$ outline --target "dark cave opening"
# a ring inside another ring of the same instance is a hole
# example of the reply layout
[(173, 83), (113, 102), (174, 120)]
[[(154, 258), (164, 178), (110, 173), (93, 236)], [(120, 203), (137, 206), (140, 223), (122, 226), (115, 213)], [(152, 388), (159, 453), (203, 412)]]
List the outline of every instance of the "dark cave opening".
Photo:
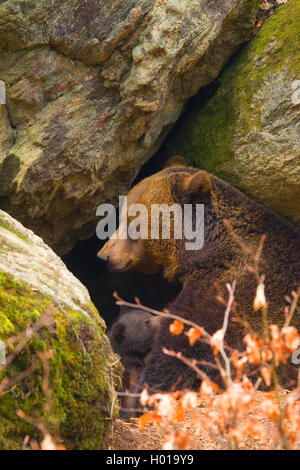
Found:
[(97, 251), (105, 244), (94, 235), (93, 237), (84, 241), (79, 241), (71, 251), (62, 258), (68, 268), (87, 288), (93, 302), (109, 328), (119, 314), (119, 308), (115, 303), (112, 292), (117, 291), (120, 296), (125, 300), (131, 302), (135, 302), (135, 297), (139, 298), (143, 305), (158, 309), (165, 307), (167, 303), (175, 298), (180, 289), (180, 284), (171, 284), (164, 280), (161, 275), (150, 275), (132, 272), (122, 273), (113, 273), (108, 271), (103, 262), (97, 258)]
[[(119, 308), (115, 303), (112, 292), (116, 291), (125, 301), (134, 302), (135, 297), (139, 298), (143, 305), (158, 309), (163, 308), (178, 295), (181, 286), (177, 283), (170, 284), (160, 275), (151, 275), (132, 272), (122, 273), (110, 273), (103, 262), (97, 258), (97, 253), (105, 242), (98, 239), (96, 235), (84, 241), (78, 241), (72, 250), (62, 258), (68, 268), (87, 288), (93, 302), (109, 328), (119, 314)], [(160, 148), (149, 161), (144, 164), (133, 182), (132, 186), (144, 178), (162, 169), (168, 157), (164, 144), (175, 135), (177, 127), (180, 126), (186, 112), (194, 108), (202, 107), (205, 103), (214, 93), (219, 85), (217, 78), (208, 86), (201, 90), (187, 102), (185, 110), (178, 121), (171, 130)]]

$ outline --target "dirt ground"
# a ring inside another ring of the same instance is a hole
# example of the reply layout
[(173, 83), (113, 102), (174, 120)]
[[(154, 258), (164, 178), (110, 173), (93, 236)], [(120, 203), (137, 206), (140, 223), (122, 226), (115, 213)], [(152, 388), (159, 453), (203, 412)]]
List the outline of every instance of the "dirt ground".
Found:
[[(140, 430), (138, 418), (132, 418), (127, 421), (118, 419), (114, 422), (111, 429), (106, 438), (104, 445), (104, 449), (111, 450), (161, 450), (167, 435), (165, 428), (155, 424), (148, 424), (144, 430)], [(192, 415), (195, 423), (195, 410), (185, 413), (185, 418), (184, 422), (178, 424), (177, 429), (188, 432), (191, 438), (191, 442), (189, 448), (192, 450), (210, 450), (227, 449), (228, 447), (217, 434), (215, 428), (211, 434), (210, 430), (198, 432), (192, 424)], [(265, 442), (250, 437), (244, 441), (239, 445), (239, 449), (251, 450), (260, 449), (266, 449), (270, 450), (281, 447), (274, 444), (278, 434), (274, 425), (266, 418), (260, 414), (259, 405), (264, 396), (264, 392), (258, 392), (260, 396), (258, 402), (256, 409), (251, 414), (263, 424), (267, 432), (267, 438)], [(203, 402), (196, 411), (196, 416), (199, 415), (199, 423), (206, 410), (206, 406)], [(300, 441), (297, 447), (300, 450)]]
[[(148, 424), (142, 432), (139, 427), (139, 423), (137, 418), (133, 418), (127, 421), (121, 420), (120, 419), (116, 420), (105, 442), (104, 448), (108, 450), (161, 450), (166, 437), (167, 433), (161, 426), (154, 424)], [(202, 433), (201, 436), (196, 436), (192, 429), (190, 427), (190, 417), (187, 412), (186, 421), (179, 427), (189, 430), (193, 438), (191, 449), (200, 450), (215, 449), (219, 447), (209, 439), (208, 435)]]

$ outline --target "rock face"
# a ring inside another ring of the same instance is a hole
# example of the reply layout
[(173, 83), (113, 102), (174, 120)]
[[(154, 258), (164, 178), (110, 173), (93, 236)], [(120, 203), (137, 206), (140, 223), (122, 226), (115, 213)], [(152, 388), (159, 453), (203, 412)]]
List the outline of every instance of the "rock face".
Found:
[(246, 45), (233, 61), (222, 73), (219, 80), (220, 85), (216, 93), (203, 107), (191, 109), (182, 118), (182, 124), (177, 127), (166, 143), (165, 149), (168, 156), (177, 153), (184, 155), (192, 166), (198, 166), (218, 175), (239, 187), (250, 196), (287, 218), (300, 228), (300, 38), (299, 33), (300, 11), (300, 3), (295, 0), (290, 0), (287, 4), (279, 8), (268, 20), (252, 41)]
[[(30, 327), (34, 329), (38, 322), (47, 315), (52, 317), (53, 324), (50, 329), (44, 326), (37, 331), (10, 364), (0, 366), (0, 449), (21, 449), (24, 436), (28, 435), (40, 441), (42, 437), (35, 427), (17, 416), (16, 412), (19, 408), (28, 416), (39, 422), (43, 422), (51, 433), (69, 449), (100, 449), (107, 427), (116, 414), (114, 384), (120, 368), (105, 333), (105, 325), (92, 303), (85, 287), (70, 273), (57, 255), (38, 237), (4, 212), (0, 210), (0, 341), (6, 341), (13, 336), (21, 334), (17, 344), (21, 341), (25, 330)], [(43, 353), (53, 351), (53, 357), (49, 359), (51, 401), (42, 387), (43, 368), (39, 353)], [(3, 378), (8, 377), (12, 380), (34, 365), (34, 370), (16, 383), (11, 392), (9, 386), (3, 388)], [(10, 356), (12, 346), (6, 345), (6, 358)]]
[(157, 149), (168, 131), (178, 118), (187, 99), (215, 78), (229, 58), (248, 37), (253, 26), (258, 0), (145, 0), (73, 1), (10, 0), (0, 3), (0, 79), (6, 83), (7, 104), (0, 116), (0, 206), (37, 233), (60, 254), (67, 252), (77, 239), (89, 236), (94, 231), (96, 206), (104, 202), (116, 202), (118, 195), (127, 193), (128, 188), (141, 166)]

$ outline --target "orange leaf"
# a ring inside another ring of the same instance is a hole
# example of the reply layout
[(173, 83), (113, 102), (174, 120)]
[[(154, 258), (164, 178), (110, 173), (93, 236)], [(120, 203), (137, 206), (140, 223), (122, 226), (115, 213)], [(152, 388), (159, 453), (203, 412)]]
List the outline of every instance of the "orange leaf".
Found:
[(222, 329), (220, 329), (216, 331), (210, 339), (210, 344), (213, 349), (213, 352), (214, 356), (217, 356), (219, 352), (219, 351), (223, 345), (223, 343), (224, 333)]
[(249, 362), (252, 364), (259, 364), (261, 361), (260, 346), (259, 339), (256, 335), (252, 335), (248, 333), (244, 338), (244, 342), (246, 343), (246, 348)]
[(180, 432), (180, 431), (176, 433), (175, 437), (179, 450), (185, 450), (189, 448), (190, 442), (190, 437), (188, 433), (189, 432)]
[(202, 331), (193, 327), (189, 329), (189, 330), (186, 334), (188, 337), (190, 345), (193, 346), (196, 341), (202, 336)]
[(176, 335), (180, 335), (182, 332), (184, 328), (184, 324), (180, 321), (176, 320), (171, 324), (170, 325), (169, 329), (171, 333), (171, 334)]
[(264, 381), (267, 386), (270, 386), (271, 384), (271, 368), (269, 367), (264, 366), (260, 368), (260, 372)]
[(264, 291), (265, 286), (264, 285), (262, 282), (260, 282), (257, 287), (256, 294), (253, 305), (254, 311), (256, 311), (263, 307), (266, 307), (267, 305), (267, 304)]
[(265, 400), (261, 403), (260, 408), (263, 414), (277, 422), (280, 416), (280, 411), (279, 407), (277, 403), (275, 403), (274, 398), (270, 396), (270, 397)]
[(282, 328), (282, 334), (283, 332), (286, 347), (292, 352), (296, 351), (299, 347), (300, 343), (300, 338), (298, 332), (295, 327), (289, 326)]
[(145, 413), (147, 414), (143, 414), (139, 419), (139, 425), (141, 430), (144, 430), (147, 424), (152, 421), (152, 415), (149, 413)]
[(180, 422), (184, 421), (185, 416), (184, 411), (182, 405), (183, 404), (179, 402), (177, 405), (175, 413), (175, 417), (176, 421)]
[(219, 386), (216, 383), (207, 381), (208, 380), (204, 380), (201, 382), (200, 391), (199, 389), (200, 395), (200, 396), (204, 398), (208, 398), (214, 396), (214, 393), (218, 391), (219, 390)]

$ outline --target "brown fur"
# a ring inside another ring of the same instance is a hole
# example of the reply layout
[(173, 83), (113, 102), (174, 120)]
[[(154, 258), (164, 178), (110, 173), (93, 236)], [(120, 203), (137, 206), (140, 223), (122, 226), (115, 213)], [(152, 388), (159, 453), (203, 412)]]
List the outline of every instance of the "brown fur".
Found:
[[(125, 369), (123, 376), (123, 390), (132, 393), (136, 391), (139, 380), (151, 353), (156, 334), (157, 334), (160, 322), (160, 318), (140, 309), (121, 308), (121, 313), (118, 319), (112, 326), (108, 335), (110, 339), (113, 350), (118, 354)], [(135, 407), (135, 400), (130, 397), (124, 396), (121, 400), (121, 407), (123, 410)], [(131, 415), (129, 413), (123, 412), (123, 417)]]
[[(292, 225), (252, 200), (227, 183), (203, 171), (187, 167), (177, 160), (160, 172), (141, 181), (128, 194), (128, 203), (143, 203), (150, 209), (151, 204), (196, 203), (205, 203), (205, 246), (199, 251), (185, 251), (185, 239), (155, 240), (109, 240), (100, 252), (100, 256), (109, 258), (109, 265), (116, 270), (136, 270), (144, 272), (156, 272), (161, 270), (168, 280), (181, 280), (183, 287), (181, 293), (168, 307), (172, 312), (196, 322), (212, 333), (221, 327), (225, 308), (216, 301), (215, 281), (224, 288), (226, 283), (237, 279), (236, 299), (240, 312), (245, 313), (257, 331), (262, 325), (261, 311), (254, 313), (252, 307), (257, 282), (247, 268), (253, 262), (224, 224), (224, 218), (228, 219), (237, 235), (243, 240), (244, 244), (255, 250), (262, 234), (266, 234), (266, 242), (260, 262), (260, 270), (266, 277), (265, 285), (266, 297), (269, 304), (268, 313), (270, 322), (282, 325), (284, 320), (283, 309), (285, 304), (284, 297), (296, 289), (300, 281), (300, 234)], [(182, 351), (185, 355), (201, 359), (212, 360), (210, 349), (205, 345), (198, 343), (190, 349), (185, 335), (173, 336), (169, 333), (169, 320), (162, 322), (160, 333), (154, 344), (152, 356), (145, 369), (142, 380), (155, 389), (169, 390), (175, 382), (180, 387), (194, 387), (196, 383), (194, 373), (179, 361), (162, 353), (162, 346), (178, 351)], [(243, 334), (240, 327), (231, 321), (225, 339), (232, 347), (241, 347)], [(287, 386), (292, 375), (297, 372), (297, 366), (286, 367), (284, 381)], [(296, 312), (293, 323), (300, 327), (299, 314)]]

